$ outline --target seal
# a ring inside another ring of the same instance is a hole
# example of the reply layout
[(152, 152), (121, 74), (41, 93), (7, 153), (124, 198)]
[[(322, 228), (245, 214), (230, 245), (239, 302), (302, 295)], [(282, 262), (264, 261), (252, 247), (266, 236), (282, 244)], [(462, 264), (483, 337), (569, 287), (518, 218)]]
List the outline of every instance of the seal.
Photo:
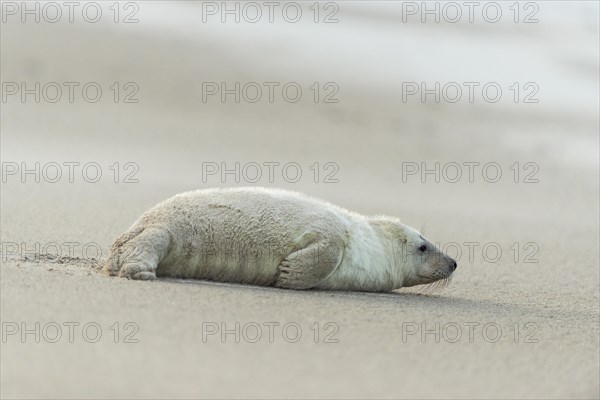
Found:
[(231, 188), (227, 189), (208, 189), (182, 193), (170, 198), (147, 211), (123, 234), (113, 244), (103, 270), (110, 275), (143, 280), (155, 280), (157, 276), (208, 280), (295, 289), (317, 289), (386, 292), (403, 287), (427, 284), (450, 277), (458, 265), (453, 259), (445, 255), (416, 230), (403, 224), (397, 218), (384, 216), (367, 217), (332, 204), (297, 192), (263, 188)]

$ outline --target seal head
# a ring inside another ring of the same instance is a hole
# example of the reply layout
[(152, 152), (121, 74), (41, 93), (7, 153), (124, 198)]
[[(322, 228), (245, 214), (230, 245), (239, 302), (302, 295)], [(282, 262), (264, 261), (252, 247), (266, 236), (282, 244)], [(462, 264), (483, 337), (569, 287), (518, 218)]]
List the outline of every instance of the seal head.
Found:
[(449, 279), (457, 268), (457, 262), (453, 259), (445, 254), (419, 232), (408, 226), (404, 225), (404, 231), (406, 234), (406, 242), (403, 248), (403, 252), (402, 256), (406, 259), (403, 270), (404, 277), (403, 286), (410, 286), (428, 284), (441, 280)]

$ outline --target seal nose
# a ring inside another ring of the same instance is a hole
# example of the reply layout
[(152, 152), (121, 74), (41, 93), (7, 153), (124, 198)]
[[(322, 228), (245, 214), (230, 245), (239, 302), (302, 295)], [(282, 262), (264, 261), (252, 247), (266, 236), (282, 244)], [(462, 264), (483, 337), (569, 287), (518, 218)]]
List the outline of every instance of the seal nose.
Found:
[(457, 266), (457, 264), (455, 260), (451, 260), (451, 268), (453, 273), (456, 270)]

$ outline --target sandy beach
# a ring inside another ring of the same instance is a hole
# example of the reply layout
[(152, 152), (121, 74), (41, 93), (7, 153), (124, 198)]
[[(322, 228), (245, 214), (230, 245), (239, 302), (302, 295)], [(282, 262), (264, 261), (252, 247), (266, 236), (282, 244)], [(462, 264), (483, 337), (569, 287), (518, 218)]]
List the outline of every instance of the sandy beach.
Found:
[[(199, 2), (141, 2), (119, 3), (118, 23), (109, 3), (101, 2), (102, 19), (90, 24), (77, 10), (72, 21), (47, 22), (41, 2), (39, 23), (31, 15), (23, 23), (19, 3), (3, 2), (1, 33), (1, 156), (2, 160), (0, 306), (2, 327), (0, 389), (1, 398), (596, 398), (600, 397), (599, 147), (599, 95), (598, 4), (591, 2), (537, 2), (536, 24), (515, 23), (508, 3), (502, 3), (503, 20), (493, 24), (480, 17), (473, 23), (425, 22), (395, 2), (339, 2), (315, 15), (303, 1), (301, 21), (292, 24), (275, 12), (274, 22), (242, 20), (222, 23), (220, 11)], [(459, 261), (451, 284), (442, 291), (426, 292), (418, 286), (386, 294), (286, 290), (211, 282), (168, 279), (146, 282), (107, 277), (98, 270), (112, 242), (148, 208), (179, 192), (205, 187), (266, 186), (300, 191), (367, 215), (390, 214), (417, 228)], [(438, 82), (441, 90), (421, 98), (421, 83), (434, 90)], [(489, 101), (498, 86), (503, 91), (499, 101)], [(473, 83), (473, 102), (468, 99), (469, 81)], [(521, 8), (520, 21), (533, 10)], [(464, 95), (453, 103), (457, 86)], [(321, 23), (328, 15), (339, 22)]]

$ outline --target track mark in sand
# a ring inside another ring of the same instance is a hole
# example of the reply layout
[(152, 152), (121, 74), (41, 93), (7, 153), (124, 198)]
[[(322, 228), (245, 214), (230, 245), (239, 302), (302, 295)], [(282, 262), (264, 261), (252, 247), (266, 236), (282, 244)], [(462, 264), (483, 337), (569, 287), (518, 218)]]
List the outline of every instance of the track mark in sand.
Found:
[(100, 270), (102, 266), (102, 261), (98, 259), (90, 257), (88, 258), (62, 256), (34, 253), (35, 254), (25, 255), (21, 257), (14, 257), (3, 255), (2, 260), (4, 262), (9, 261), (22, 263), (45, 264), (55, 264), (67, 266), (85, 267), (96, 270)]

